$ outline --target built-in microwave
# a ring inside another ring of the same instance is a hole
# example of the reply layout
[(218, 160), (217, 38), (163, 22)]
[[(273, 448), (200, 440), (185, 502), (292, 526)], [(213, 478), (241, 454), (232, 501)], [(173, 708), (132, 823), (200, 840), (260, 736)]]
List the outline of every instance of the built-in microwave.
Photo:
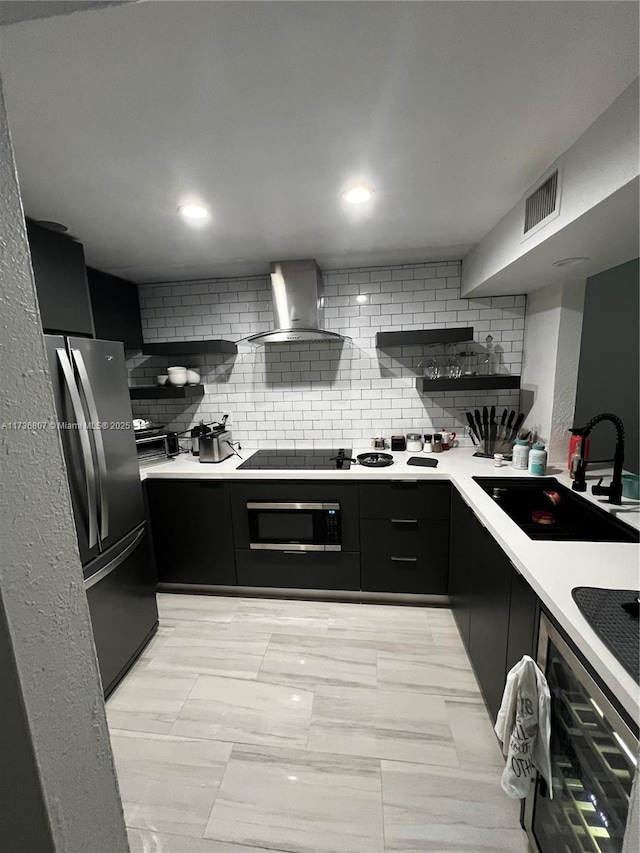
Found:
[(251, 549), (293, 551), (342, 551), (342, 536), (340, 502), (281, 502), (251, 501), (246, 503), (248, 518)]

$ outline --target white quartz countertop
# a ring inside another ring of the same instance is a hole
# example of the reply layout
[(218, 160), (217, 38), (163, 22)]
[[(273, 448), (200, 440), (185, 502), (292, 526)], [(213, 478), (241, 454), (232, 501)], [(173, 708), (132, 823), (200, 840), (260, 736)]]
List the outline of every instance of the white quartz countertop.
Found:
[[(463, 498), (505, 551), (514, 565), (536, 592), (545, 607), (558, 622), (636, 723), (640, 724), (640, 688), (592, 630), (573, 601), (571, 590), (579, 586), (633, 589), (640, 589), (640, 547), (634, 543), (554, 542), (532, 540), (515, 524), (492, 498), (473, 480), (474, 476), (495, 477), (528, 477), (527, 472), (513, 469), (509, 463), (495, 469), (492, 460), (473, 457), (473, 448), (458, 448), (439, 454), (428, 454), (439, 461), (437, 469), (407, 465), (407, 459), (418, 454), (394, 451), (394, 465), (379, 469), (352, 465), (349, 470), (236, 470), (241, 461), (236, 455), (218, 464), (205, 464), (186, 454), (165, 462), (144, 466), (141, 479), (174, 479), (275, 480), (279, 481), (314, 480), (364, 481), (371, 480), (449, 480), (457, 487)], [(640, 502), (624, 498), (620, 508), (590, 494), (590, 486), (602, 475), (608, 483), (608, 470), (601, 468), (587, 473), (589, 491), (580, 496), (616, 515), (631, 526), (640, 529)], [(570, 488), (571, 481), (566, 471), (550, 467), (546, 473)], [(370, 448), (353, 449), (353, 456)], [(242, 452), (245, 460), (255, 451)]]

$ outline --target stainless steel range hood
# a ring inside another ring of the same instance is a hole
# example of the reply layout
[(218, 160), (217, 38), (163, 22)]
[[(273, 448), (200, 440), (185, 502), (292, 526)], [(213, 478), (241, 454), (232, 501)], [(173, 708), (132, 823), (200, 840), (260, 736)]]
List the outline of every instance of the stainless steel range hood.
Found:
[(254, 335), (245, 340), (254, 345), (281, 343), (351, 341), (348, 337), (322, 329), (321, 317), (323, 305), (321, 273), (314, 259), (273, 262), (270, 266), (275, 329)]

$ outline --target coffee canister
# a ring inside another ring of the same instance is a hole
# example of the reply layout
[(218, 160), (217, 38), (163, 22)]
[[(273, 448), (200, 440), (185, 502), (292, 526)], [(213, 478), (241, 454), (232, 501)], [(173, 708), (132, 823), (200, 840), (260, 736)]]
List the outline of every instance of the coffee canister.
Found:
[(420, 433), (413, 433), (407, 433), (406, 438), (406, 449), (411, 452), (418, 452), (422, 451), (423, 447), (422, 436)]
[(391, 438), (391, 451), (402, 451), (406, 450), (406, 441), (404, 435), (392, 435)]

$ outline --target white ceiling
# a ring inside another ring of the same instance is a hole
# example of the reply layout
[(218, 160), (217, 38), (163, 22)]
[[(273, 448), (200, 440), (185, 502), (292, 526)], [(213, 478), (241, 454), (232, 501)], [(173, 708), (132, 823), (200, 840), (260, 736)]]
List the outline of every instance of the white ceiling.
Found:
[[(263, 273), (272, 259), (315, 256), (323, 268), (462, 257), (509, 210), (542, 173), (638, 74), (638, 4), (634, 2), (446, 2), (182, 2), (130, 4), (2, 27), (0, 63), (26, 213), (34, 218), (61, 221), (83, 242), (89, 264), (140, 282)], [(348, 208), (338, 194), (351, 178), (366, 178), (378, 191), (372, 204)], [(187, 199), (201, 200), (213, 208), (213, 220), (197, 229), (179, 218), (176, 206)]]

